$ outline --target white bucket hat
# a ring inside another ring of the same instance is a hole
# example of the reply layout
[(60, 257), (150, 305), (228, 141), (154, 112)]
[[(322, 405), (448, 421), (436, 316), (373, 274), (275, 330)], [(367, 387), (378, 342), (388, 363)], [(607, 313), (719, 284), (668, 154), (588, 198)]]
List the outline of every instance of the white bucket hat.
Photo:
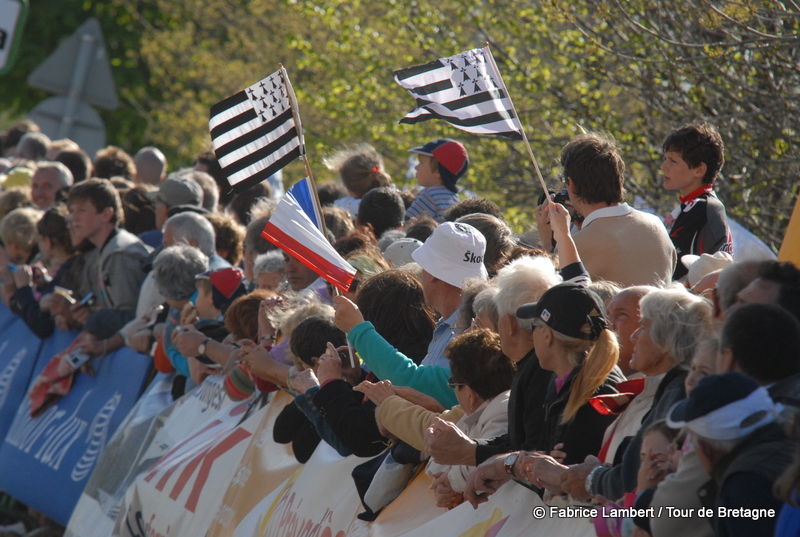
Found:
[(464, 280), (472, 278), (488, 279), (488, 274), (483, 262), (486, 246), (485, 238), (478, 230), (468, 224), (447, 222), (436, 228), (426, 242), (412, 253), (413, 260), (419, 264), (421, 268), (436, 278), (456, 287), (461, 287)]

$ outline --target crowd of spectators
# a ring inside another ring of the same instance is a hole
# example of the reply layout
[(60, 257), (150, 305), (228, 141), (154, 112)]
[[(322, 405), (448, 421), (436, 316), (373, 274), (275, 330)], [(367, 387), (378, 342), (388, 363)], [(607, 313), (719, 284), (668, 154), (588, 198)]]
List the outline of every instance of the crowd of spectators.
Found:
[[(274, 440), (291, 445), (298, 462), (306, 462), (322, 441), (341, 454), (366, 458), (375, 475), (386, 464), (425, 465), (439, 507), (452, 508), (466, 501), (478, 506), (502, 486), (524, 486), (547, 502), (602, 506), (714, 508), (714, 517), (615, 517), (604, 511), (593, 521), (599, 535), (796, 535), (800, 524), (800, 463), (797, 412), (800, 405), (800, 269), (775, 261), (735, 262), (724, 208), (712, 191), (724, 161), (722, 140), (710, 124), (688, 125), (669, 133), (664, 144), (664, 187), (679, 192), (681, 204), (664, 221), (625, 204), (623, 156), (614, 141), (597, 134), (580, 134), (562, 149), (564, 204), (545, 199), (536, 209), (538, 242), (514, 234), (496, 204), (482, 198), (460, 200), (458, 182), (469, 170), (467, 150), (460, 142), (440, 138), (409, 150), (418, 156), (416, 196), (396, 189), (380, 155), (366, 143), (342, 150), (325, 160), (340, 180), (319, 187), (328, 240), (357, 273), (347, 293), (339, 293), (310, 267), (260, 235), (284, 191), (279, 177), (233, 195), (212, 152), (199, 153), (191, 167), (172, 170), (159, 148), (143, 147), (132, 157), (119, 147), (106, 147), (92, 158), (69, 140), (50, 141), (32, 122), (21, 122), (4, 134), (0, 173), (0, 299), (42, 339), (59, 330), (75, 330), (87, 366), (124, 346), (152, 356), (154, 371), (171, 379), (174, 400), (212, 376), (221, 375), (230, 398), (264, 404), (277, 389), (295, 396), (275, 422)], [(363, 518), (372, 520), (405, 485), (356, 481), (364, 506)], [(723, 508), (745, 510), (740, 518), (719, 515)]]

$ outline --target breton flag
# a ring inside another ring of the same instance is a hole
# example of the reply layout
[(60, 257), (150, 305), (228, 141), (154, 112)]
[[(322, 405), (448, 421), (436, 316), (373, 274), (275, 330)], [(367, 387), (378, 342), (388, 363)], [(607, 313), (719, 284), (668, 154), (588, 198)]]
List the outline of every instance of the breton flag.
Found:
[(434, 118), (442, 119), (463, 130), (478, 134), (497, 135), (512, 139), (522, 139), (522, 128), (509, 98), (505, 87), (489, 50), (487, 46), (482, 49), (473, 49), (448, 58), (443, 58), (426, 64), (395, 71), (395, 80), (415, 97), (418, 106), (399, 122), (412, 124)]
[(263, 181), (303, 154), (304, 148), (299, 128), (294, 119), (289, 95), (292, 90), (283, 68), (262, 80), (211, 107), (209, 124), (213, 147), (217, 158), (233, 190), (237, 193)]
[(295, 185), (284, 195), (261, 234), (266, 239), (293, 256), (344, 293), (348, 291), (356, 272), (355, 268), (342, 258), (330, 244), (321, 231), (322, 218), (311, 180), (307, 177)]

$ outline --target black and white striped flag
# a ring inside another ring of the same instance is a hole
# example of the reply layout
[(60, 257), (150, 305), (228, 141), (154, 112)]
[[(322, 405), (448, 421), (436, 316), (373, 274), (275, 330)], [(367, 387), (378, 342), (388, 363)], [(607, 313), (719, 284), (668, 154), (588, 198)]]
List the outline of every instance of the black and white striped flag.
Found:
[(211, 107), (209, 126), (215, 154), (233, 190), (240, 192), (266, 179), (303, 154), (304, 149), (300, 130), (294, 119), (289, 95), (292, 90), (284, 69), (280, 69), (257, 83)]
[(522, 139), (522, 128), (490, 52), (487, 47), (482, 49), (473, 49), (448, 58), (443, 58), (427, 64), (394, 71), (395, 80), (416, 98), (417, 108), (405, 116), (400, 122), (412, 124), (434, 118), (442, 119), (463, 130), (478, 134), (497, 135), (512, 139)]

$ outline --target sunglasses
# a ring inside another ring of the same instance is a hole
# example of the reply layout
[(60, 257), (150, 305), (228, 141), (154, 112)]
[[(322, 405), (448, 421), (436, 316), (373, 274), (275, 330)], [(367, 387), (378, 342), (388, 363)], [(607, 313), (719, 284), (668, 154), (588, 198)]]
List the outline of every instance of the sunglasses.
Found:
[(454, 389), (457, 387), (467, 385), (464, 383), (459, 383), (455, 382), (452, 376), (448, 379), (448, 383), (447, 383), (449, 388)]

